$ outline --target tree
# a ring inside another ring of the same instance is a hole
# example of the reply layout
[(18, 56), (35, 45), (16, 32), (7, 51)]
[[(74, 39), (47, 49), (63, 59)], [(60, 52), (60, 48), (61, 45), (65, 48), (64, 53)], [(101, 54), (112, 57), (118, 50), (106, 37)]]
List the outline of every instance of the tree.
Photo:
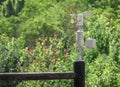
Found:
[(11, 15), (17, 16), (20, 11), (21, 11), (24, 6), (25, 1), (23, 0), (8, 0), (4, 2), (2, 6), (3, 9), (2, 10), (3, 16), (8, 17), (13, 16)]

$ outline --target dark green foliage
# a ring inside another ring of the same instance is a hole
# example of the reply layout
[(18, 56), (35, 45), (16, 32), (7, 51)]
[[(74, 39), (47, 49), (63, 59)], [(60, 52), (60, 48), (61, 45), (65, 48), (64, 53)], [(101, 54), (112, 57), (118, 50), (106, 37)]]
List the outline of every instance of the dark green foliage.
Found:
[(6, 17), (8, 17), (12, 15), (13, 13), (14, 15), (14, 9), (12, 5), (12, 2), (9, 0), (8, 0), (5, 2), (5, 6), (3, 8), (3, 15)]
[(0, 4), (1, 4), (5, 1), (7, 0), (0, 0)]
[(22, 0), (8, 0), (4, 2), (2, 6), (2, 12), (3, 16), (8, 17), (12, 16), (13, 14), (14, 16), (18, 15), (18, 14), (22, 9), (24, 6), (24, 2), (26, 1)]

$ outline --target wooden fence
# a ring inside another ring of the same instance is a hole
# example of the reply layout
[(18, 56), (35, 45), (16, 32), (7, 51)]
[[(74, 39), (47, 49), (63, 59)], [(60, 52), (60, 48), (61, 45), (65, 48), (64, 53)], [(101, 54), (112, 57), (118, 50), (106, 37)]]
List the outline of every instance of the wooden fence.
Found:
[(29, 80), (54, 80), (69, 79), (73, 79), (74, 81), (74, 87), (85, 87), (85, 65), (84, 61), (75, 61), (74, 64), (74, 71), (72, 72), (51, 72), (37, 73), (38, 72), (30, 73), (0, 73), (0, 81), (16, 81), (20, 80), (18, 81)]

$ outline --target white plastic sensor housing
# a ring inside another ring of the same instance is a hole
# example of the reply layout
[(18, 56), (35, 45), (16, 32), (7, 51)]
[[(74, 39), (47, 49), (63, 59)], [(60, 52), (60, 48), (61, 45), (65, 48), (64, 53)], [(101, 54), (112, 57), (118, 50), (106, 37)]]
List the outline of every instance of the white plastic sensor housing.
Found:
[(77, 33), (76, 39), (76, 43), (77, 47), (82, 48), (83, 46), (83, 42), (84, 44), (83, 40), (84, 36), (83, 38), (83, 31), (82, 30), (78, 30)]
[(78, 14), (77, 19), (77, 24), (78, 26), (82, 26), (83, 24), (83, 14)]
[(91, 49), (95, 47), (96, 45), (96, 40), (94, 39), (86, 39), (86, 48)]

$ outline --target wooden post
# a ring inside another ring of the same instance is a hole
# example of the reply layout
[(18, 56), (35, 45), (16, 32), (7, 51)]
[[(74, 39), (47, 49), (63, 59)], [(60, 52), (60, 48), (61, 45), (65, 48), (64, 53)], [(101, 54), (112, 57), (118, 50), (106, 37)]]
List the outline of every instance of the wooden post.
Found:
[(83, 60), (79, 60), (75, 62), (74, 63), (74, 72), (76, 75), (75, 76), (74, 83), (74, 87), (85, 87), (85, 62)]

